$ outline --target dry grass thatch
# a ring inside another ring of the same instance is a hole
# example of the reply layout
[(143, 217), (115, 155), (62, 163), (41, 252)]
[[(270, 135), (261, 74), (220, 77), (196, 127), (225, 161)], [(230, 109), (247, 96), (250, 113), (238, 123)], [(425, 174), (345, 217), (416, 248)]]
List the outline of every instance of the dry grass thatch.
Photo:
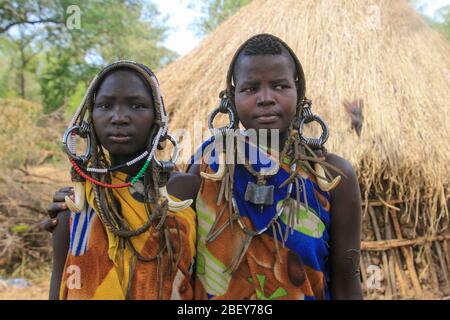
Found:
[[(364, 203), (364, 241), (376, 241), (394, 239), (414, 239), (420, 236), (431, 236), (448, 232), (449, 221), (448, 202), (450, 195), (450, 105), (450, 45), (446, 40), (430, 28), (405, 0), (301, 0), (254, 0), (209, 35), (196, 49), (164, 69), (158, 74), (169, 113), (171, 129), (188, 128), (191, 134), (196, 121), (205, 128), (208, 113), (218, 104), (218, 93), (224, 88), (227, 69), (235, 50), (250, 36), (260, 33), (271, 33), (284, 39), (297, 54), (305, 70), (308, 98), (313, 99), (313, 111), (323, 117), (329, 125), (331, 134), (326, 148), (351, 161), (358, 173)], [(433, 243), (433, 255), (430, 245), (420, 245), (397, 252), (396, 262), (408, 267), (396, 270), (396, 275), (409, 270), (416, 293), (421, 293), (420, 285), (426, 289), (426, 283), (447, 283), (447, 295), (450, 288), (444, 266), (440, 272), (431, 272), (433, 265), (449, 256), (447, 243), (443, 241), (444, 253), (438, 256), (439, 249)], [(393, 274), (392, 257), (383, 253), (384, 266)], [(369, 214), (370, 202), (381, 202), (381, 207)], [(358, 108), (363, 105), (363, 126), (358, 122)], [(377, 263), (375, 258), (367, 253), (365, 263)], [(386, 296), (395, 296), (387, 291)]]
[[(223, 24), (190, 53), (164, 69), (158, 75), (170, 114), (171, 129), (186, 128), (192, 131), (195, 119), (205, 126), (208, 113), (218, 104), (218, 92), (224, 88), (227, 69), (232, 56), (241, 43), (254, 34), (266, 32), (282, 37), (294, 50), (304, 66), (307, 82), (307, 96), (313, 100), (314, 111), (325, 118), (331, 129), (331, 136), (327, 144), (328, 149), (348, 159), (357, 167), (365, 198), (372, 191), (383, 196), (390, 187), (385, 183), (391, 183), (399, 189), (391, 196), (411, 200), (410, 209), (414, 204), (413, 199), (426, 199), (430, 212), (430, 225), (437, 226), (438, 218), (449, 217), (445, 202), (449, 194), (450, 126), (450, 44), (430, 28), (405, 0), (398, 1), (380, 0), (283, 1), (255, 0)], [(364, 103), (364, 120), (360, 137), (351, 130), (351, 120), (343, 105), (345, 100), (362, 99)]]

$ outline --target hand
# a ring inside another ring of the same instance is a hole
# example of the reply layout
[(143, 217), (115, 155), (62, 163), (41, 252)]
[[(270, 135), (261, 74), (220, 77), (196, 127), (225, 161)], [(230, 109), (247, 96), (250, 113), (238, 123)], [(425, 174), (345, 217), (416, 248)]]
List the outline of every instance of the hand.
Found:
[(40, 225), (40, 227), (45, 230), (52, 233), (58, 223), (58, 215), (63, 212), (67, 212), (69, 211), (65, 202), (65, 196), (70, 196), (73, 200), (74, 194), (73, 187), (63, 187), (54, 194), (53, 198), (53, 202), (47, 207), (47, 212), (50, 218), (44, 221)]

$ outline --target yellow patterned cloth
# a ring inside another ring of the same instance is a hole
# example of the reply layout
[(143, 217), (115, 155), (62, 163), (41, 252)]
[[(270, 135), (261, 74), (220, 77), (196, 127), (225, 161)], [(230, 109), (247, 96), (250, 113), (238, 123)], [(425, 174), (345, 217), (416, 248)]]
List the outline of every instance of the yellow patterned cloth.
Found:
[[(163, 255), (160, 266), (163, 270), (158, 270), (158, 263), (157, 259), (147, 262), (137, 260), (134, 256), (131, 249), (110, 232), (102, 223), (98, 216), (91, 183), (85, 182), (87, 204), (83, 211), (78, 213), (71, 212), (70, 231), (71, 235), (70, 246), (61, 283), (60, 299), (159, 299), (179, 299), (188, 300), (193, 299), (193, 282), (192, 275), (195, 253), (196, 231), (196, 219), (195, 212), (190, 208), (175, 213), (169, 211), (167, 221), (169, 228), (175, 256), (181, 251), (181, 257), (176, 271), (170, 276), (168, 271), (169, 259), (167, 252)], [(133, 230), (141, 226), (148, 220), (144, 205), (132, 188), (113, 189), (114, 198), (119, 202), (122, 216)], [(152, 229), (130, 239), (137, 251), (144, 257), (153, 257), (157, 254), (160, 247), (159, 238)], [(123, 183), (130, 179), (124, 173), (116, 172), (113, 178), (113, 184)], [(161, 296), (159, 296), (158, 272), (160, 271), (163, 277)]]

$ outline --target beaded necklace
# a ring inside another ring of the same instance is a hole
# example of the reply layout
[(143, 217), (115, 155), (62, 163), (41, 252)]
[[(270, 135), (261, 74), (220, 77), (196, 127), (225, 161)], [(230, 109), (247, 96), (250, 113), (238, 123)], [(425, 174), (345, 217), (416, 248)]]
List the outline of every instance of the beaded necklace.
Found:
[[(147, 159), (137, 175), (128, 183), (115, 185), (102, 182), (95, 179), (86, 174), (80, 167), (79, 163), (86, 163), (89, 159), (91, 150), (90, 127), (88, 123), (83, 120), (87, 98), (94, 89), (93, 85), (96, 81), (99, 75), (92, 81), (84, 98), (79, 108), (70, 122), (69, 126), (63, 137), (63, 142), (64, 148), (69, 157), (70, 161), (77, 173), (84, 178), (99, 186), (110, 188), (121, 188), (128, 187), (135, 184), (143, 175), (150, 165), (151, 161), (155, 160), (156, 164), (160, 164), (155, 155), (157, 147), (163, 137), (167, 136), (168, 126), (168, 117), (163, 105), (162, 98), (159, 91), (159, 86), (155, 78), (137, 68), (135, 63), (131, 61), (126, 61), (117, 65), (127, 65), (138, 71), (152, 86), (156, 91), (156, 108), (159, 108), (160, 120), (158, 120), (159, 125), (159, 129), (153, 141), (150, 151), (147, 150), (134, 159), (120, 165), (115, 166), (111, 168), (104, 168), (86, 167), (85, 171), (91, 173), (104, 173), (113, 172), (134, 165), (147, 156)], [(86, 139), (87, 146), (84, 155), (76, 155), (75, 140), (76, 135)], [(78, 118), (79, 125), (76, 124)]]

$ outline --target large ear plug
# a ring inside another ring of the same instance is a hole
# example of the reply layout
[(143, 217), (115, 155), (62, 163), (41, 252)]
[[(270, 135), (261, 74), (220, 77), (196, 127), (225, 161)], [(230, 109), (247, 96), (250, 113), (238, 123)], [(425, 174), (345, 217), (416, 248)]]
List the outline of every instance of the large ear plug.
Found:
[(193, 201), (194, 200), (190, 199), (182, 201), (176, 201), (172, 200), (168, 194), (166, 187), (160, 187), (159, 190), (162, 197), (166, 197), (168, 200), (168, 210), (173, 212), (177, 212), (186, 209), (192, 205)]
[(218, 169), (216, 173), (212, 173), (200, 172), (200, 173), (203, 178), (215, 181), (219, 181), (222, 180), (225, 174), (225, 154), (223, 151), (219, 151), (221, 152), (218, 152), (218, 157), (219, 165)]
[(329, 183), (326, 179), (322, 178), (325, 177), (325, 173), (323, 168), (320, 164), (316, 163), (315, 162), (314, 167), (315, 171), (318, 173), (317, 182), (321, 190), (325, 191), (326, 192), (330, 191), (336, 187), (339, 183), (341, 179), (341, 176), (337, 176), (330, 182)]
[[(222, 91), (219, 96), (221, 100), (220, 101), (220, 106), (215, 109), (209, 114), (208, 119), (208, 127), (213, 136), (220, 135), (224, 139), (228, 131), (234, 131), (238, 124), (237, 116), (233, 110), (232, 105), (230, 98), (226, 95), (226, 91)], [(218, 151), (218, 155), (219, 165), (218, 169), (216, 173), (208, 173), (202, 172), (200, 173), (203, 178), (215, 181), (219, 181), (223, 179), (225, 175), (226, 168), (225, 161), (225, 155), (224, 151)], [(226, 126), (218, 128), (214, 128), (213, 122), (215, 118), (218, 113), (227, 113), (229, 117), (229, 124)]]
[(74, 212), (75, 213), (79, 213), (84, 209), (86, 204), (85, 195), (85, 186), (83, 182), (75, 182), (74, 187), (74, 202), (69, 196), (65, 196), (65, 202), (70, 211)]

